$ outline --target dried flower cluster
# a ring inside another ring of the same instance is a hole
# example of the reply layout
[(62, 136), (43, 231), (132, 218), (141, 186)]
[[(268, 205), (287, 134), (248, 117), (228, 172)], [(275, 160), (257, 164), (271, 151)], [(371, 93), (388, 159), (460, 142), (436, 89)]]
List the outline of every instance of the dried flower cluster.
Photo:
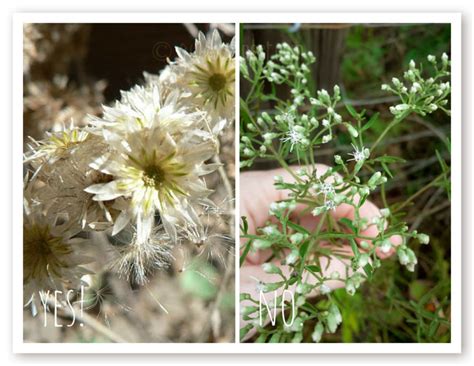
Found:
[(89, 113), (95, 115), (101, 112), (101, 105), (104, 101), (103, 92), (107, 84), (103, 80), (95, 82), (79, 77), (74, 81), (70, 79), (69, 75), (77, 73), (85, 58), (90, 31), (90, 26), (85, 24), (46, 24), (36, 23), (24, 25), (23, 49), (24, 61), (24, 139), (27, 140), (28, 136), (41, 140), (44, 131), (59, 131), (72, 120), (76, 126), (83, 126), (87, 124), (86, 117)]
[(114, 240), (116, 257), (110, 265), (121, 275), (137, 284), (144, 284), (149, 274), (155, 270), (167, 266), (172, 259), (171, 248), (182, 242), (200, 244), (211, 235), (206, 221), (210, 215), (220, 215), (219, 207), (207, 197), (213, 191), (208, 189), (203, 177), (218, 168), (220, 164), (207, 162), (219, 152), (218, 134), (234, 120), (234, 46), (223, 43), (217, 31), (207, 37), (200, 33), (193, 53), (177, 48), (179, 58), (172, 62), (158, 75), (145, 74), (145, 85), (137, 85), (128, 91), (123, 91), (120, 99), (111, 106), (104, 106), (102, 116), (89, 116), (88, 125), (83, 127), (71, 126), (50, 133), (42, 140), (31, 139), (24, 161), (28, 170), (25, 183), (24, 238), (24, 282), (26, 299), (36, 292), (66, 288), (75, 288), (87, 271), (81, 265), (93, 260), (82, 254), (92, 243), (87, 233), (105, 232)]

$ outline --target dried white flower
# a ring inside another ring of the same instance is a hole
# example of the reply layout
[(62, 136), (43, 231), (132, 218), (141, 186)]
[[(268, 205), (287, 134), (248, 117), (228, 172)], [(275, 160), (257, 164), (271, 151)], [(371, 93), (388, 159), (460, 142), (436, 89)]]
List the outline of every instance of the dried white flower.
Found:
[(173, 257), (171, 253), (172, 248), (170, 239), (167, 234), (163, 231), (161, 226), (156, 226), (148, 237), (143, 241), (139, 241), (136, 232), (122, 232), (121, 236), (126, 238), (119, 238), (117, 240), (124, 239), (125, 243), (119, 243), (114, 246), (116, 253), (116, 257), (110, 265), (110, 268), (118, 273), (119, 275), (127, 280), (139, 285), (143, 285), (148, 281), (148, 277), (157, 269), (167, 268)]
[(113, 235), (121, 231), (133, 217), (136, 221), (138, 242), (146, 239), (150, 233), (153, 225), (156, 211), (158, 211), (165, 229), (172, 240), (177, 240), (177, 232), (176, 225), (185, 222), (198, 225), (199, 220), (193, 207), (193, 202), (200, 198), (204, 197), (210, 193), (200, 177), (213, 171), (203, 163), (216, 152), (214, 143), (210, 140), (199, 142), (194, 141), (193, 136), (173, 136), (164, 128), (157, 127), (153, 129), (143, 129), (127, 135), (123, 141), (115, 145), (116, 152), (100, 163), (95, 165), (98, 170), (115, 178), (111, 182), (92, 185), (85, 190), (95, 195), (94, 199), (98, 201), (109, 201), (119, 197), (130, 198), (128, 208), (122, 211), (114, 225)]
[(24, 202), (23, 245), (23, 270), (24, 298), (27, 302), (33, 297), (37, 296), (39, 292), (47, 292), (62, 291), (79, 288), (81, 284), (81, 277), (90, 272), (81, 265), (91, 262), (92, 258), (85, 256), (84, 252), (88, 244), (88, 239), (73, 238), (74, 233), (66, 230), (65, 227), (49, 220), (42, 213), (41, 206), (33, 206), (29, 197), (25, 197)]
[(228, 44), (223, 43), (218, 31), (214, 30), (211, 35), (207, 37), (200, 31), (195, 43), (195, 51), (190, 53), (179, 47), (175, 48), (179, 58), (167, 68), (167, 72), (161, 75), (160, 80), (181, 88), (190, 94), (182, 97), (185, 103), (199, 110), (206, 110), (211, 119), (211, 126), (223, 119), (230, 121), (234, 120), (235, 78), (235, 50), (234, 39)]

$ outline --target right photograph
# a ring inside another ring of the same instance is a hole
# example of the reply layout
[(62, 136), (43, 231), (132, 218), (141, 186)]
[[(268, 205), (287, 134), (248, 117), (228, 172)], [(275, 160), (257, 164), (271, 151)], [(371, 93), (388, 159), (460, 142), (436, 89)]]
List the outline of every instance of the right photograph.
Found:
[(307, 24), (303, 23), (273, 24), (240, 24), (240, 343), (450, 343), (451, 337), (451, 79), (450, 73), (451, 24)]

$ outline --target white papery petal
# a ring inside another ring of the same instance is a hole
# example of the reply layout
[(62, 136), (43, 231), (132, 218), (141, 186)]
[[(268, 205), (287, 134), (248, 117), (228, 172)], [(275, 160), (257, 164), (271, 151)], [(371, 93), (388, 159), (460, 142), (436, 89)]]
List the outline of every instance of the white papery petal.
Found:
[(117, 218), (113, 227), (112, 235), (114, 236), (120, 232), (127, 226), (131, 219), (130, 215), (125, 211), (122, 211)]

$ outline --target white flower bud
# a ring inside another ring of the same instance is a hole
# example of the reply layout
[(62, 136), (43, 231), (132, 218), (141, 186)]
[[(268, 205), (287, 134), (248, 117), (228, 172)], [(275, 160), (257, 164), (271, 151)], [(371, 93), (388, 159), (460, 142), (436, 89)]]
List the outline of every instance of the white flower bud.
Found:
[(332, 140), (332, 136), (330, 135), (326, 135), (322, 137), (322, 143), (327, 143)]
[(331, 288), (325, 284), (321, 284), (319, 288), (320, 293), (323, 295), (329, 294), (331, 292)]
[(265, 235), (271, 236), (275, 236), (280, 234), (278, 230), (275, 225), (270, 225), (263, 228), (262, 231)]
[(395, 106), (396, 110), (399, 111), (405, 111), (409, 109), (411, 107), (407, 104), (399, 104)]
[(421, 85), (417, 82), (414, 82), (410, 90), (412, 93), (416, 93), (417, 92), (421, 89)]
[(372, 175), (367, 184), (370, 186), (375, 186), (378, 182), (382, 176), (382, 173), (378, 171)]
[(243, 155), (247, 157), (251, 157), (254, 156), (254, 151), (252, 151), (252, 150), (248, 148), (244, 148), (243, 153)]
[(348, 279), (346, 282), (345, 286), (346, 292), (352, 296), (355, 294), (356, 289), (354, 283), (351, 279)]
[(324, 330), (324, 325), (320, 322), (318, 322), (315, 327), (311, 337), (312, 337), (312, 339), (315, 343), (319, 343), (322, 337)]
[(401, 86), (401, 83), (399, 79), (395, 77), (392, 78), (392, 84), (393, 82), (394, 86), (399, 87)]
[(351, 125), (347, 125), (348, 130), (351, 136), (355, 138), (357, 138), (359, 135), (358, 131)]
[(285, 260), (286, 264), (294, 264), (299, 258), (299, 252), (296, 250), (292, 250), (288, 256), (287, 256)]
[(319, 206), (321, 207), (317, 207), (312, 210), (312, 215), (314, 216), (318, 216), (322, 214), (326, 210), (324, 206)]
[(279, 184), (284, 182), (282, 181), (284, 181), (282, 176), (281, 175), (277, 175), (275, 176), (274, 177), (274, 183)]
[(270, 248), (272, 244), (270, 241), (259, 239), (255, 239), (252, 243), (253, 247), (258, 250)]
[(315, 126), (313, 127), (318, 127), (319, 125), (319, 123), (315, 117), (312, 117), (310, 120), (311, 125)]
[(430, 240), (430, 237), (428, 235), (421, 233), (417, 235), (417, 238), (421, 244), (429, 244)]
[(392, 244), (390, 240), (385, 238), (380, 247), (380, 249), (381, 251), (386, 254), (389, 253), (392, 247)]
[(441, 57), (442, 61), (443, 64), (446, 65), (448, 63), (449, 59), (447, 54), (445, 53), (443, 53)]
[(268, 274), (277, 274), (281, 273), (281, 270), (275, 264), (271, 263), (264, 263), (262, 266), (263, 271)]
[(369, 262), (369, 255), (366, 253), (362, 253), (359, 257), (357, 263), (359, 267), (365, 267)]

